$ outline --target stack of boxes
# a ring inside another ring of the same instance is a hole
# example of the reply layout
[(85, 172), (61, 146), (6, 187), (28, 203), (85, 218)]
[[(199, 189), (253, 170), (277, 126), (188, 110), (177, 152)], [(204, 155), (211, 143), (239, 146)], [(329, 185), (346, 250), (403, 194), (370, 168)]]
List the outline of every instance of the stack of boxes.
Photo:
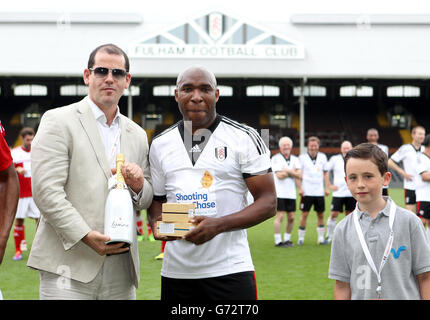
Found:
[(185, 204), (183, 203), (162, 203), (162, 221), (157, 221), (157, 230), (159, 235), (181, 237), (193, 228), (193, 224), (188, 221), (194, 216), (195, 212), (195, 203), (189, 203)]

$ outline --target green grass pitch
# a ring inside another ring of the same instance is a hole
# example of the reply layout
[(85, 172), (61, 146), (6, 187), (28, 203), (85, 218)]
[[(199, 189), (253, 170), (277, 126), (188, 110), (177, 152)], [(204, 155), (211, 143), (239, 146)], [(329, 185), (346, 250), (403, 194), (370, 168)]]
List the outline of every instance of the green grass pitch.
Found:
[[(297, 227), (301, 211), (297, 211), (295, 225), (292, 235), (292, 240), (295, 245), (290, 248), (279, 248), (274, 246), (273, 233), (273, 218), (266, 221), (248, 230), (248, 238), (254, 263), (257, 282), (258, 296), (259, 300), (328, 300), (333, 299), (333, 289), (334, 281), (327, 278), (330, 253), (330, 246), (317, 246), (316, 215), (312, 210), (308, 219), (305, 243), (302, 247), (297, 246)], [(29, 251), (23, 253), (23, 261), (13, 261), (12, 257), (14, 253), (14, 241), (12, 231), (0, 270), (0, 286), (4, 299), (11, 300), (39, 300), (39, 276), (37, 271), (29, 269), (26, 265)], [(139, 243), (141, 272), (141, 281), (137, 293), (137, 299), (148, 300), (160, 300), (160, 270), (162, 262), (153, 259), (161, 250), (161, 242), (150, 242), (146, 240)], [(35, 230), (35, 224), (33, 220), (25, 219), (27, 244), (30, 250)], [(390, 195), (398, 205), (404, 206), (403, 189), (389, 189)], [(331, 196), (326, 198), (325, 222), (329, 216)], [(338, 219), (339, 222), (345, 215), (341, 214)], [(283, 228), (284, 229), (286, 219), (284, 217)]]

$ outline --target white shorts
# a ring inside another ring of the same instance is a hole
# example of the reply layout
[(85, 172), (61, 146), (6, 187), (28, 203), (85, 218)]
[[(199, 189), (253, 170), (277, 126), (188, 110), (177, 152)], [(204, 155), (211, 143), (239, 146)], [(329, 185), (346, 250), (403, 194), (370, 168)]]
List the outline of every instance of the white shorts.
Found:
[(27, 197), (25, 198), (20, 198), (18, 202), (17, 210), (15, 219), (16, 218), (21, 219), (28, 218), (32, 218), (36, 219), (40, 218), (40, 212), (35, 203), (32, 197)]

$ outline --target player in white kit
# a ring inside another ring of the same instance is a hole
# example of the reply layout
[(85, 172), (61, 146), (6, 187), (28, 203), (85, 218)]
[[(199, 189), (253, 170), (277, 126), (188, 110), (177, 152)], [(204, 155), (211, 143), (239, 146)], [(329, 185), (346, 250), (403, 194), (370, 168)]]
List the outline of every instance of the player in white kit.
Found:
[[(274, 221), (274, 235), (275, 245), (278, 247), (289, 247), (293, 245), (291, 241), (291, 234), (294, 222), (294, 217), (296, 209), (296, 180), (301, 178), (301, 166), (298, 157), (291, 154), (293, 143), (289, 137), (282, 137), (279, 141), (280, 152), (274, 155), (271, 159), (277, 196), (277, 214)], [(281, 227), (284, 215), (285, 213), (287, 218), (286, 228), (283, 241), (282, 242)]]
[(298, 233), (298, 245), (303, 245), (306, 231), (307, 218), (312, 207), (313, 206), (317, 214), (317, 224), (318, 244), (329, 244), (324, 238), (325, 229), (324, 224), (325, 196), (329, 195), (329, 187), (326, 183), (326, 179), (324, 179), (324, 175), (329, 173), (324, 172), (324, 167), (327, 161), (327, 158), (325, 154), (319, 151), (320, 140), (316, 137), (313, 136), (308, 138), (307, 153), (301, 154), (299, 158), (301, 164), (302, 176), (302, 180), (298, 183), (299, 193), (301, 196), (300, 208), (302, 211)]
[(327, 221), (327, 228), (326, 241), (331, 242), (339, 213), (345, 211), (346, 216), (355, 209), (356, 201), (352, 196), (346, 184), (345, 177), (344, 157), (348, 151), (352, 149), (352, 144), (348, 141), (343, 141), (340, 148), (341, 154), (333, 155), (326, 164), (324, 170), (328, 172), (333, 171), (333, 184), (330, 184), (329, 175), (325, 175), (326, 183), (332, 191), (332, 196), (331, 213), (329, 218)]
[(427, 228), (427, 235), (430, 242), (430, 232), (429, 234), (430, 226), (430, 134), (428, 134), (422, 143), (422, 145), (424, 148), (423, 152), (419, 156), (419, 160), (417, 170), (418, 176), (416, 185), (416, 189), (417, 213), (421, 218), (424, 224)]
[[(161, 300), (185, 300), (189, 301), (204, 300), (257, 299), (254, 268), (247, 239), (246, 228), (253, 226), (273, 216), (276, 208), (276, 194), (270, 160), (270, 151), (255, 130), (216, 113), (216, 106), (219, 96), (219, 91), (216, 87), (216, 79), (212, 72), (201, 66), (193, 66), (185, 70), (178, 76), (175, 97), (183, 119), (152, 140), (149, 156), (154, 193), (154, 198), (147, 214), (157, 240), (167, 240), (162, 268)], [(161, 220), (162, 202), (194, 203), (196, 208), (196, 217), (191, 220), (196, 226), (181, 239), (159, 235), (155, 227), (156, 220)], [(255, 201), (248, 206), (247, 197), (248, 188)]]
[[(424, 148), (421, 145), (425, 137), (425, 129), (421, 126), (415, 126), (411, 132), (412, 142), (401, 146), (391, 157), (388, 161), (388, 166), (402, 175), (404, 179), (404, 185), (405, 207), (412, 212), (416, 212), (416, 195), (415, 191), (417, 182), (419, 178), (417, 170), (418, 160)], [(398, 164), (403, 163), (403, 169)]]
[(20, 196), (17, 209), (14, 230), (15, 252), (13, 260), (22, 260), (22, 251), (27, 251), (27, 245), (25, 239), (25, 231), (24, 218), (32, 218), (36, 220), (36, 224), (40, 216), (40, 212), (35, 203), (32, 196), (31, 181), (31, 144), (35, 134), (34, 129), (26, 127), (21, 130), (20, 135), (22, 139), (22, 145), (11, 150), (14, 165), (15, 165), (18, 175), (20, 186)]
[[(369, 143), (376, 145), (389, 157), (389, 149), (387, 145), (382, 144), (378, 143), (379, 138), (379, 134), (378, 130), (374, 128), (371, 128), (367, 130), (366, 138)], [(384, 196), (388, 196), (388, 186), (384, 186), (382, 192), (382, 193)]]

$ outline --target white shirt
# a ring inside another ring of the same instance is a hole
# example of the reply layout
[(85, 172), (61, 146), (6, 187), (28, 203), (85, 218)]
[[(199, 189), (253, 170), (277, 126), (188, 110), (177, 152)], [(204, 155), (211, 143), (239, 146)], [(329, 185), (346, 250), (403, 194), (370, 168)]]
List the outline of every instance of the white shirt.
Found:
[(330, 159), (326, 164), (323, 171), (333, 171), (333, 185), (337, 186), (339, 190), (333, 191), (332, 197), (352, 197), (350, 192), (345, 181), (344, 159), (341, 153), (336, 155), (333, 155)]
[[(106, 116), (102, 110), (87, 96), (88, 102), (96, 120), (97, 125), (99, 133), (104, 145), (107, 158), (111, 168), (116, 168), (116, 155), (120, 153), (120, 137), (121, 133), (120, 126), (120, 110), (118, 106), (116, 114), (110, 126), (108, 126)], [(143, 193), (143, 187), (138, 194), (133, 189), (129, 188), (133, 201), (135, 202), (139, 200)]]
[(411, 181), (404, 179), (404, 189), (415, 190), (415, 185), (418, 180), (417, 165), (418, 167), (418, 159), (424, 148), (423, 146), (417, 150), (412, 144), (405, 144), (400, 147), (390, 158), (397, 163), (403, 162), (403, 167), (405, 172), (413, 175), (413, 180)]
[(324, 174), (323, 170), (326, 162), (327, 162), (327, 156), (319, 151), (315, 159), (311, 159), (309, 153), (301, 154), (299, 158), (301, 164), (302, 172), (302, 187), (305, 196), (324, 196)]
[[(150, 147), (149, 156), (153, 186), (154, 196), (166, 196), (168, 202), (196, 203), (196, 215), (203, 215), (215, 217), (220, 217), (240, 211), (248, 205), (247, 198), (248, 190), (245, 180), (249, 176), (271, 171), (270, 152), (260, 137), (254, 129), (240, 124), (225, 117), (218, 116), (215, 125), (208, 129), (212, 132), (203, 149), (200, 144), (200, 155), (193, 165), (181, 134), (184, 130), (183, 120), (179, 122), (154, 138)], [(213, 277), (240, 272), (254, 270), (245, 229), (240, 229), (219, 234), (209, 241), (197, 246), (190, 242), (183, 240), (169, 241), (166, 245), (161, 274), (166, 277), (189, 279)], [(187, 148), (191, 150), (196, 148)]]
[[(381, 144), (377, 144), (377, 145), (387, 156), (388, 158), (389, 156), (389, 149), (387, 145)], [(383, 186), (383, 189), (388, 189), (388, 186)]]
[(289, 177), (282, 179), (278, 178), (275, 173), (278, 171), (282, 171), (284, 167), (288, 169), (296, 169), (301, 170), (301, 165), (299, 159), (295, 156), (290, 154), (290, 157), (287, 159), (282, 153), (278, 153), (273, 156), (271, 160), (272, 168), (274, 175), (274, 180), (276, 189), (277, 197), (285, 199), (296, 199), (296, 183), (295, 178)]
[(430, 159), (425, 153), (421, 153), (419, 156), (419, 162), (417, 170), (418, 175), (415, 193), (416, 193), (416, 198), (417, 202), (422, 201), (430, 201), (430, 182), (426, 181), (423, 181), (421, 177), (421, 173), (426, 172), (430, 172)]
[(389, 154), (389, 149), (387, 145), (381, 144), (377, 144), (377, 145), (387, 156), (388, 158)]
[(120, 132), (119, 119), (120, 111), (117, 105), (117, 111), (112, 124), (108, 127), (106, 116), (102, 110), (88, 97), (88, 102), (95, 117), (98, 129), (105, 148), (107, 158), (111, 168), (116, 168), (116, 156), (120, 151)]

